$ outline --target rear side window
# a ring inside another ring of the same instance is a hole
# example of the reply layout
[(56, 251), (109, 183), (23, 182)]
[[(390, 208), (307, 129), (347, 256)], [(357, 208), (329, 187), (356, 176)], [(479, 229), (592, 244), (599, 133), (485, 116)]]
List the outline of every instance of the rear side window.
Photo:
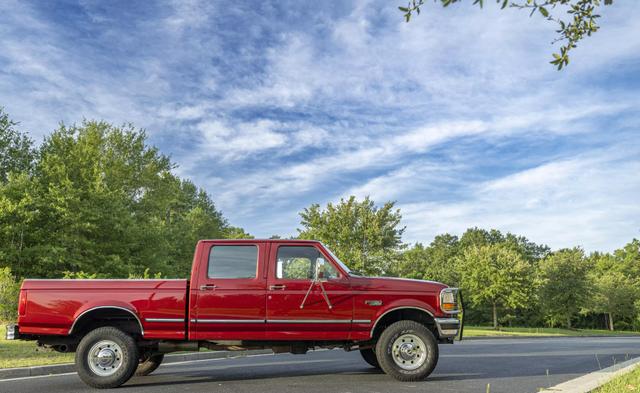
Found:
[(222, 245), (212, 247), (209, 255), (208, 274), (208, 278), (255, 278), (256, 276), (258, 257), (258, 247), (254, 245)]

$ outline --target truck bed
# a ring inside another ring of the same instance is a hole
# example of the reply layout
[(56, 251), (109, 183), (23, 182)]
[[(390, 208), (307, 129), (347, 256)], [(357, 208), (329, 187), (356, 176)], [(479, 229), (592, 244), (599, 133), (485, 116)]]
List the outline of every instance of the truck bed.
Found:
[(186, 298), (188, 284), (187, 280), (150, 279), (146, 280), (66, 280), (25, 280), (21, 289), (18, 323), (22, 334), (41, 335), (68, 335), (76, 321), (85, 313), (106, 306), (115, 306), (134, 315), (141, 326), (144, 338), (185, 339)]

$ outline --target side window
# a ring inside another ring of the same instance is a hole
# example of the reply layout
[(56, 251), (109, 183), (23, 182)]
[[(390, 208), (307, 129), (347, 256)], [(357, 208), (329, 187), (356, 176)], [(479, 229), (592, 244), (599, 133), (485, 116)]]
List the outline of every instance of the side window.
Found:
[(258, 247), (254, 245), (214, 245), (210, 250), (208, 266), (208, 278), (255, 278), (256, 276), (258, 257)]
[(276, 268), (276, 278), (281, 279), (298, 279), (309, 280), (313, 278), (314, 272), (316, 267), (316, 263), (324, 261), (321, 267), (320, 273), (322, 278), (338, 278), (338, 273), (336, 270), (315, 247), (309, 246), (282, 246), (278, 248)]

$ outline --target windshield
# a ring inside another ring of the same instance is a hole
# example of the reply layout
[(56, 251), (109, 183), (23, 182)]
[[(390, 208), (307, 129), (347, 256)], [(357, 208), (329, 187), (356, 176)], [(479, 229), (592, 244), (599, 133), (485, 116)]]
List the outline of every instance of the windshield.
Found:
[(353, 271), (346, 266), (328, 247), (324, 244), (322, 244), (325, 249), (339, 266), (345, 271), (349, 274), (353, 274)]

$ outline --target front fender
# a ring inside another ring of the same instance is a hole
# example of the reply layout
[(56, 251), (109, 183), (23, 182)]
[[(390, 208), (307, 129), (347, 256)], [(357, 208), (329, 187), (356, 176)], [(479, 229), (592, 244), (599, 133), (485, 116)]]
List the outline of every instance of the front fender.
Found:
[(398, 299), (386, 305), (376, 313), (368, 336), (373, 337), (373, 332), (380, 321), (387, 315), (395, 311), (406, 309), (418, 310), (426, 314), (433, 319), (437, 315), (433, 307), (428, 303), (415, 299)]

